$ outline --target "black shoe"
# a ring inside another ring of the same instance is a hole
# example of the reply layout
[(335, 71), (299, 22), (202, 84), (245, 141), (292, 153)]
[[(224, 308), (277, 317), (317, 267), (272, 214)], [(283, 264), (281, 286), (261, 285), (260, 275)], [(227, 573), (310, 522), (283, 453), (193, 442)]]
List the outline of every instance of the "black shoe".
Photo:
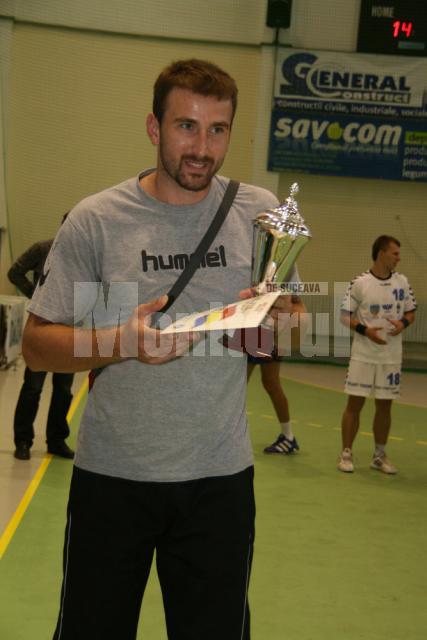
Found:
[(29, 460), (31, 456), (30, 453), (30, 445), (25, 442), (21, 442), (16, 444), (16, 448), (14, 453), (14, 457), (17, 459), (22, 460)]
[(47, 448), (48, 453), (64, 458), (69, 459), (74, 459), (74, 450), (73, 452), (63, 440), (59, 442), (54, 444), (48, 444), (48, 450)]

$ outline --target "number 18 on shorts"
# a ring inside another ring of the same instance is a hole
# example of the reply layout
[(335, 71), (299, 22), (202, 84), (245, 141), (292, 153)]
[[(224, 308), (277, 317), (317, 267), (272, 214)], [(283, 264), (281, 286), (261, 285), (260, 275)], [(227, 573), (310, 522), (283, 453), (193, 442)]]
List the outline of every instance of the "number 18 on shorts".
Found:
[(351, 359), (350, 361), (345, 384), (345, 392), (350, 395), (367, 397), (372, 396), (379, 399), (394, 399), (400, 397), (400, 386), (401, 368), (400, 364), (379, 364), (367, 363)]

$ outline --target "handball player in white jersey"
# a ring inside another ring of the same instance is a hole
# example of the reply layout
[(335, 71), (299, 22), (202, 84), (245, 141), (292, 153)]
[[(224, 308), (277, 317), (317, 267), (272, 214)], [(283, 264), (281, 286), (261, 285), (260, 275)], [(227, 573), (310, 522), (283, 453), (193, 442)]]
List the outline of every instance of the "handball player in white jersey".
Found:
[(373, 264), (369, 270), (355, 277), (350, 283), (341, 307), (341, 321), (355, 332), (345, 386), (345, 390), (349, 397), (342, 419), (342, 451), (338, 463), (338, 470), (345, 472), (354, 472), (352, 447), (359, 428), (360, 416), (366, 397), (373, 395), (375, 399), (375, 412), (373, 426), (375, 445), (371, 467), (390, 475), (398, 472), (386, 455), (385, 450), (391, 425), (391, 407), (393, 399), (399, 397), (402, 356), (402, 332), (415, 320), (416, 301), (411, 287), (406, 277), (395, 270), (400, 258), (400, 242), (394, 237), (383, 235), (375, 240), (372, 249)]

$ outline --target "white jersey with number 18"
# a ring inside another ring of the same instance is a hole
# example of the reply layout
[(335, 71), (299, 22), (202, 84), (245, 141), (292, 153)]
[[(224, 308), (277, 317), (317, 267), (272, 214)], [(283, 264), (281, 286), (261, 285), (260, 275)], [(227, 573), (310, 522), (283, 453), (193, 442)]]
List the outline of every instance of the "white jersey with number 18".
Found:
[(362, 335), (355, 332), (352, 347), (351, 357), (355, 360), (371, 363), (400, 363), (402, 359), (402, 333), (396, 336), (391, 336), (389, 332), (394, 329), (389, 320), (400, 320), (406, 312), (416, 310), (416, 301), (411, 287), (406, 277), (398, 272), (392, 272), (388, 278), (382, 279), (375, 276), (369, 270), (351, 280), (341, 306), (342, 311), (351, 312), (361, 323), (369, 327), (382, 327), (377, 335), (387, 341), (387, 345), (379, 345)]

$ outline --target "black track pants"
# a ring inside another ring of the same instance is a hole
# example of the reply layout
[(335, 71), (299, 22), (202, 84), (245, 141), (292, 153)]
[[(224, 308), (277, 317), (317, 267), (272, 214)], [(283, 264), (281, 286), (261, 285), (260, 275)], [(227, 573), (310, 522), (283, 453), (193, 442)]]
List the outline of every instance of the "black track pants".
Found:
[(255, 508), (253, 490), (253, 467), (234, 475), (173, 483), (135, 482), (91, 473), (74, 467), (71, 487), (64, 550), (64, 578), (61, 596), (61, 607), (54, 640), (135, 640), (142, 598), (155, 552), (159, 579), (162, 591), (169, 640), (250, 640), (247, 593), (253, 549)]

